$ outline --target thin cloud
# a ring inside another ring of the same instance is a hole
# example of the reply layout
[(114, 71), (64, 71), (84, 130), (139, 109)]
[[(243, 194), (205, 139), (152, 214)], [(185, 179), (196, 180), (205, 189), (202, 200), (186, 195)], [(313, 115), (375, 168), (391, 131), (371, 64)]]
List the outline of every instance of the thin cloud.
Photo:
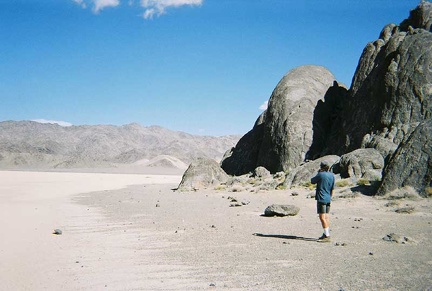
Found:
[(83, 9), (87, 8), (87, 7), (86, 3), (82, 0), (73, 0), (73, 2), (74, 2), (78, 5), (82, 7)]
[(93, 7), (92, 11), (96, 14), (100, 12), (102, 10), (108, 7), (116, 7), (120, 5), (120, 0), (71, 0), (75, 3), (81, 7), (81, 8), (86, 9), (89, 5), (93, 4)]
[(88, 6), (92, 6), (92, 9), (95, 14), (99, 13), (102, 10), (109, 7), (113, 8), (121, 5), (121, 3), (125, 3), (130, 6), (138, 5), (144, 8), (144, 12), (141, 16), (145, 19), (151, 19), (156, 16), (158, 17), (166, 13), (167, 9), (172, 8), (177, 8), (183, 6), (201, 6), (204, 0), (71, 0), (75, 3), (83, 8), (87, 8)]
[(155, 16), (160, 16), (166, 13), (167, 8), (177, 8), (183, 6), (199, 6), (203, 4), (203, 0), (141, 0), (141, 6), (146, 9), (142, 16), (146, 19), (151, 19)]
[(268, 101), (265, 101), (259, 108), (259, 109), (265, 111), (263, 110), (267, 110), (268, 106)]
[(94, 4), (93, 12), (97, 13), (103, 9), (109, 7), (116, 7), (121, 4), (119, 0), (93, 0)]
[(30, 120), (32, 121), (45, 124), (47, 123), (50, 124), (57, 124), (61, 126), (66, 127), (72, 126), (72, 124), (68, 122), (62, 121), (47, 120), (43, 119), (33, 119), (35, 120)]

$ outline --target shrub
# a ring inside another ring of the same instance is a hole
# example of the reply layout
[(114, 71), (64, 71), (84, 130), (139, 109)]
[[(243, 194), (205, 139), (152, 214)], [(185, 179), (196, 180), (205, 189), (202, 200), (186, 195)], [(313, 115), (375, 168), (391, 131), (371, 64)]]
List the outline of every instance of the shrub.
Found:
[(351, 185), (351, 183), (350, 179), (344, 179), (337, 181), (336, 184), (337, 187), (346, 187)]
[(279, 184), (276, 188), (276, 190), (286, 190), (286, 188), (284, 184), (283, 183)]
[(253, 185), (257, 183), (257, 180), (253, 178), (251, 178), (246, 182), (249, 184)]
[(427, 187), (425, 188), (425, 192), (427, 196), (428, 197), (432, 197), (432, 187)]
[(370, 181), (366, 179), (362, 178), (358, 180), (357, 183), (358, 186), (366, 186), (371, 185)]
[(227, 187), (226, 185), (221, 184), (215, 187), (216, 192), (217, 191), (225, 190)]
[(302, 186), (309, 189), (310, 190), (312, 190), (316, 188), (316, 184), (312, 184), (309, 180), (309, 182), (303, 183)]

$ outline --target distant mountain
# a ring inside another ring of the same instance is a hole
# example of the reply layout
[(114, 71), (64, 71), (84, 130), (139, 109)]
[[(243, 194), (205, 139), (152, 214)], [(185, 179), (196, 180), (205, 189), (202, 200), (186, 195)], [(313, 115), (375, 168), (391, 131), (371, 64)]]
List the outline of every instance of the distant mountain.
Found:
[(219, 137), (199, 136), (173, 131), (157, 126), (145, 127), (135, 123), (122, 126), (101, 125), (91, 126), (75, 126), (63, 127), (57, 124), (40, 123), (31, 121), (6, 121), (0, 123), (0, 168), (58, 168), (56, 169), (111, 167), (128, 164), (151, 166), (183, 167), (198, 157), (207, 157), (219, 161), (225, 152), (236, 144), (241, 136), (225, 136)]

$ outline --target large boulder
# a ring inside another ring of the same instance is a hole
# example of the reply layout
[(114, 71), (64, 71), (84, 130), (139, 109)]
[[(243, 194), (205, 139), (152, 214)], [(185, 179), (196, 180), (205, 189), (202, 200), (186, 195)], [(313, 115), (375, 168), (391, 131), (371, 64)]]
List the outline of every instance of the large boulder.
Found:
[[(337, 165), (341, 157), (334, 155), (328, 155), (330, 156), (325, 156), (317, 159), (313, 161), (310, 161), (299, 166), (290, 171), (285, 180), (284, 185), (285, 188), (290, 188), (294, 186), (298, 186), (306, 183), (310, 181), (313, 176), (315, 176), (320, 167), (321, 162), (326, 161), (331, 165)], [(333, 166), (331, 167), (333, 171)]]
[(400, 146), (385, 169), (385, 172), (382, 183), (378, 191), (378, 195), (384, 195), (396, 189), (409, 186), (413, 187), (421, 196), (428, 197), (428, 194), (425, 188), (432, 187), (432, 119), (429, 119), (418, 126), (410, 136), (410, 138)]
[(257, 167), (254, 171), (254, 177), (262, 178), (266, 178), (271, 177), (271, 173), (265, 168), (261, 166), (259, 167)]
[(235, 147), (227, 153), (221, 164), (222, 168), (230, 175), (241, 175), (252, 171), (259, 166), (263, 166), (272, 173), (289, 170), (297, 166), (304, 161), (307, 153), (312, 143), (312, 121), (315, 107), (319, 100), (323, 98), (334, 81), (334, 77), (326, 68), (318, 66), (303, 66), (292, 70), (285, 75), (275, 88), (270, 98), (268, 108), (264, 114), (257, 121), (253, 129), (243, 137)]
[(238, 141), (237, 145), (226, 152), (221, 162), (221, 166), (227, 174), (233, 175), (240, 176), (248, 173), (253, 171), (257, 166), (257, 162), (258, 156), (262, 141), (264, 130), (264, 124), (266, 112), (265, 110), (258, 118), (254, 125), (254, 127)]
[(339, 126), (343, 121), (343, 114), (345, 105), (348, 101), (348, 90), (334, 81), (333, 86), (329, 88), (324, 97), (324, 100), (319, 100), (315, 108), (313, 118), (313, 141), (311, 146), (306, 155), (306, 160), (313, 160), (322, 156), (324, 156), (331, 152), (330, 148), (335, 142), (343, 137), (343, 132), (339, 132)]
[(179, 185), (178, 188), (179, 191), (188, 191), (202, 189), (210, 187), (215, 187), (227, 181), (229, 177), (215, 160), (204, 158), (198, 158), (190, 164), (188, 168), (183, 175), (182, 180)]
[(307, 153), (312, 143), (312, 124), (314, 109), (319, 100), (323, 98), (335, 79), (335, 78), (326, 68), (318, 66), (304, 66), (292, 70), (285, 75), (274, 90), (269, 101), (264, 128), (264, 135), (258, 158), (258, 165), (263, 166), (272, 172), (284, 171), (289, 170), (294, 168), (304, 161)]
[(340, 170), (341, 178), (348, 178), (348, 177), (356, 179), (363, 178), (368, 180), (377, 181), (381, 180), (382, 176), (382, 171), (384, 167), (384, 159), (380, 153), (381, 152), (371, 148), (366, 149), (359, 149), (349, 153), (341, 156), (340, 163)]

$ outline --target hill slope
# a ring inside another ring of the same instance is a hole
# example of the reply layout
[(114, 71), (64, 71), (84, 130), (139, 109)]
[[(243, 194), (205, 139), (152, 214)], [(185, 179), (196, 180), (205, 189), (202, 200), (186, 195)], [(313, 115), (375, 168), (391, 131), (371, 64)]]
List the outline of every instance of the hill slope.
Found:
[[(90, 126), (79, 126), (63, 127), (56, 124), (45, 124), (29, 121), (6, 121), (0, 123), (0, 168), (55, 168), (110, 167), (120, 164), (132, 164), (144, 160), (151, 160), (161, 156), (167, 156), (187, 164), (197, 157), (205, 157), (220, 160), (225, 152), (236, 144), (241, 136), (225, 136), (221, 137), (199, 136), (173, 131), (157, 126), (144, 127), (138, 124), (132, 124), (121, 126), (102, 125)], [(180, 163), (173, 163), (174, 167)]]

